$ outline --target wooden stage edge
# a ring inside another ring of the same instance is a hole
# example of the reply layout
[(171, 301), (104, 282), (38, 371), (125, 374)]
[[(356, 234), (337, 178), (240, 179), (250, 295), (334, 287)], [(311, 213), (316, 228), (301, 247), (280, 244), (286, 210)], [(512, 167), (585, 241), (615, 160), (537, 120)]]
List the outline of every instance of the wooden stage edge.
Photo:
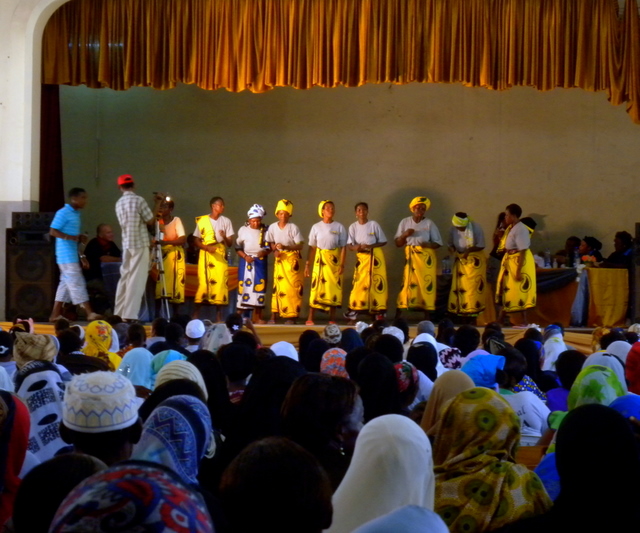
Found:
[[(281, 341), (289, 342), (297, 347), (300, 334), (308, 328), (322, 333), (326, 324), (317, 324), (313, 326), (307, 326), (303, 324), (292, 325), (275, 324), (277, 325), (255, 325), (256, 331), (264, 346), (270, 346), (276, 342)], [(565, 333), (565, 342), (572, 347), (585, 354), (592, 354), (591, 341), (593, 328), (566, 328)], [(507, 342), (513, 344), (524, 335), (526, 329), (516, 328), (502, 328)], [(35, 323), (35, 333), (44, 334), (54, 334), (54, 328), (52, 324), (46, 323)], [(8, 322), (0, 322), (0, 327), (6, 331), (13, 325)], [(415, 338), (417, 330), (416, 326), (410, 326), (410, 337)], [(338, 324), (342, 330), (351, 327), (343, 324)], [(150, 325), (145, 325), (148, 335), (150, 335)], [(482, 333), (485, 328), (480, 326), (478, 330)], [(85, 327), (87, 323), (79, 322)]]

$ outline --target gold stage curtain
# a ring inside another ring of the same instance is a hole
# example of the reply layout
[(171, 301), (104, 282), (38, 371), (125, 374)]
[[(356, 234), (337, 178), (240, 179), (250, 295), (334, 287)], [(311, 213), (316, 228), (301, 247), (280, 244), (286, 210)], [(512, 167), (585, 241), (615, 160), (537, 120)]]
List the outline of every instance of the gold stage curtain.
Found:
[(470, 86), (501, 90), (516, 86), (531, 86), (540, 90), (576, 87), (591, 91), (606, 91), (612, 104), (626, 103), (632, 119), (640, 124), (640, 29), (637, 0), (627, 0), (621, 13), (617, 0), (73, 0), (60, 7), (49, 20), (43, 36), (43, 83), (53, 84), (85, 85), (123, 90), (136, 85), (168, 90), (178, 83), (195, 84), (204, 89), (263, 92), (282, 85), (302, 89), (314, 87), (357, 86), (367, 83), (461, 83)]

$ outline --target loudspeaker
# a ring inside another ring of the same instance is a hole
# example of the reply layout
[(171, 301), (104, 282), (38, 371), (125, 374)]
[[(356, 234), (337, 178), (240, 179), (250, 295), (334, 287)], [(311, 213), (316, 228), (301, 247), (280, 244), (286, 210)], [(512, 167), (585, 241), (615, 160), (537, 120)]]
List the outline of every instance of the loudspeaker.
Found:
[(32, 318), (36, 321), (48, 321), (53, 303), (59, 274), (57, 269), (54, 246), (49, 237), (47, 227), (46, 231), (7, 229), (6, 262), (6, 319), (11, 320), (18, 315)]
[(55, 212), (12, 212), (12, 228), (16, 230), (25, 230), (40, 231), (48, 234), (51, 222), (52, 222), (55, 215)]

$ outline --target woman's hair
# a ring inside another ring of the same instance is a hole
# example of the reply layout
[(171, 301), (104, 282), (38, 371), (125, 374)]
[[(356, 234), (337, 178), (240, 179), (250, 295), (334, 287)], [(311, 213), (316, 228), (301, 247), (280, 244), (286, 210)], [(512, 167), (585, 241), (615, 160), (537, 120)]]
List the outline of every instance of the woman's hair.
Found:
[(454, 337), (453, 346), (459, 349), (462, 356), (466, 356), (470, 353), (478, 348), (481, 338), (480, 334), (477, 328), (471, 325), (462, 325), (455, 331)]
[(243, 532), (265, 530), (277, 531), (281, 533), (319, 533), (331, 525), (332, 519), (331, 487), (327, 475), (315, 458), (301, 446), (283, 437), (270, 437), (252, 443), (235, 458), (223, 473), (220, 485), (220, 498), (232, 532)]
[(522, 209), (518, 204), (512, 203), (514, 204), (510, 204), (506, 207), (505, 211), (507, 211), (512, 215), (518, 218), (520, 218), (522, 214)]
[(340, 432), (342, 425), (354, 409), (357, 395), (357, 389), (355, 383), (345, 378), (324, 374), (310, 373), (296, 379), (286, 395), (281, 411), (283, 435), (291, 439), (313, 453), (327, 449)]
[(357, 373), (357, 382), (360, 388), (360, 393), (364, 406), (365, 414), (365, 422), (385, 414), (399, 414), (402, 410), (396, 372), (394, 365), (387, 357), (378, 353), (370, 353), (360, 363)]
[(561, 353), (560, 353), (556, 362), (556, 371), (561, 384), (564, 389), (570, 390), (575, 380), (582, 369), (586, 358), (584, 354), (576, 350), (567, 350)]
[(357, 202), (359, 203), (355, 204), (354, 209), (355, 211), (360, 206), (364, 206), (368, 211), (368, 204), (365, 202)]
[(527, 361), (523, 354), (518, 350), (514, 348), (503, 348), (497, 355), (503, 356), (505, 358), (505, 362), (503, 370), (498, 370), (496, 378), (497, 382), (501, 385), (507, 387), (513, 382), (515, 384), (519, 383), (525, 376), (527, 367)]
[(631, 234), (626, 231), (620, 231), (615, 234), (615, 238), (617, 238), (621, 240), (623, 244), (626, 248), (630, 248), (633, 244), (633, 238)]
[(13, 524), (15, 533), (38, 533), (48, 531), (57, 510), (61, 503), (76, 486), (85, 479), (107, 467), (103, 462), (89, 455), (73, 453), (56, 456), (34, 467), (23, 479), (17, 493), (13, 510)]

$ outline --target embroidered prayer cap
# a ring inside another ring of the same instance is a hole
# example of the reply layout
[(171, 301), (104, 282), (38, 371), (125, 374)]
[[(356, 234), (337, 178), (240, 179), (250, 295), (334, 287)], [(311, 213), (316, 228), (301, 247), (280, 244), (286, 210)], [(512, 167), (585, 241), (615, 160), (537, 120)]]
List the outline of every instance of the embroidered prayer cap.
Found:
[(322, 340), (323, 339), (330, 344), (335, 345), (339, 343), (342, 337), (342, 334), (338, 325), (334, 324), (328, 324), (324, 329), (322, 336)]
[(132, 176), (128, 174), (125, 174), (118, 177), (117, 182), (118, 186), (120, 186), (126, 184), (133, 184), (134, 180)]
[(63, 423), (70, 429), (84, 433), (100, 433), (124, 429), (134, 424), (138, 418), (138, 404), (135, 390), (131, 382), (119, 373), (102, 371), (92, 373), (76, 375), (67, 386), (64, 396), (63, 409)]
[(194, 319), (189, 322), (186, 327), (185, 332), (186, 336), (192, 339), (200, 339), (204, 335), (205, 331), (205, 327), (203, 321), (198, 319)]
[(318, 213), (321, 218), (323, 218), (323, 211), (325, 204), (330, 203), (334, 203), (330, 200), (323, 200), (319, 203), (318, 208)]
[(293, 205), (291, 201), (284, 199), (282, 199), (278, 201), (275, 211), (276, 216), (279, 211), (285, 211), (289, 213), (289, 215), (292, 215), (293, 211)]
[(409, 204), (409, 208), (412, 212), (414, 208), (414, 207), (419, 204), (424, 204), (426, 208), (426, 210), (429, 210), (431, 203), (429, 199), (427, 197), (423, 196), (419, 196), (414, 198), (413, 199)]
[(249, 210), (247, 214), (247, 215), (249, 219), (254, 218), (262, 218), (264, 217), (266, 213), (265, 209), (261, 205), (257, 204), (254, 204)]
[(452, 218), (452, 225), (456, 227), (467, 227), (470, 221), (469, 216), (463, 217), (458, 216), (458, 214), (455, 214)]
[(53, 338), (49, 335), (32, 334), (16, 331), (14, 343), (14, 357), (17, 367), (21, 368), (28, 362), (37, 360), (53, 362), (58, 351)]
[(156, 376), (155, 387), (156, 388), (163, 384), (173, 380), (182, 379), (186, 379), (196, 383), (202, 390), (205, 400), (208, 400), (208, 391), (202, 375), (198, 368), (193, 364), (183, 360), (174, 360), (163, 366)]
[(320, 371), (321, 373), (340, 377), (349, 378), (349, 375), (346, 369), (346, 352), (339, 348), (331, 348), (323, 354), (320, 366)]
[(391, 326), (383, 328), (382, 333), (382, 334), (386, 334), (391, 335), (395, 337), (396, 337), (403, 345), (405, 341), (404, 334), (400, 329), (394, 326)]

